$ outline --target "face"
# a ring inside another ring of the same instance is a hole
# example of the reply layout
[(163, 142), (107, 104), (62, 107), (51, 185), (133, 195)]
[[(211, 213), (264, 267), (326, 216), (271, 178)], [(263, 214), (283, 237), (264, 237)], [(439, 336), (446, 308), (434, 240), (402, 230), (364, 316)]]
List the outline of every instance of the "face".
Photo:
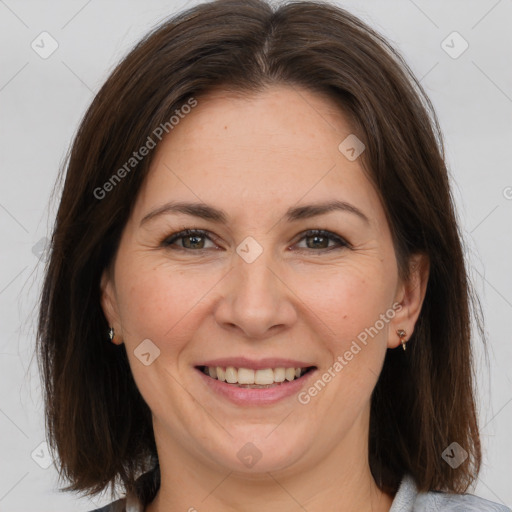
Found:
[[(396, 256), (382, 205), (359, 160), (350, 161), (337, 147), (353, 131), (337, 106), (328, 99), (302, 89), (275, 86), (248, 98), (218, 91), (202, 98), (161, 143), (123, 234), (111, 273), (104, 272), (102, 306), (120, 341), (124, 342), (135, 382), (151, 410), (159, 454), (167, 447), (177, 457), (206, 467), (243, 473), (274, 471), (304, 471), (326, 460), (349, 461), (367, 447), (370, 398), (388, 348), (399, 347), (398, 328), (411, 334), (422, 301), (422, 285), (399, 281)], [(170, 208), (178, 203), (195, 203), (202, 208)], [(304, 208), (337, 202), (336, 209)], [(290, 368), (310, 369), (299, 379)], [(237, 385), (237, 380), (256, 384)]]

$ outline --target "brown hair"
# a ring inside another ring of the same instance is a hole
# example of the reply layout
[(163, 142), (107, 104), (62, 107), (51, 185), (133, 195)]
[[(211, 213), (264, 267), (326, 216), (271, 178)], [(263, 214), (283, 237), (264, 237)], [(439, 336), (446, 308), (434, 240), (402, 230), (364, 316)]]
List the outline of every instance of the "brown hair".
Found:
[[(165, 123), (186, 98), (199, 97), (216, 88), (251, 94), (277, 83), (301, 87), (333, 98), (352, 122), (354, 131), (367, 147), (361, 159), (382, 200), (392, 232), (401, 276), (406, 276), (408, 259), (413, 253), (425, 252), (430, 260), (430, 274), (424, 303), (407, 351), (389, 350), (372, 396), (369, 445), (371, 472), (382, 491), (395, 492), (404, 473), (412, 474), (420, 490), (465, 491), (480, 472), (481, 452), (475, 406), (470, 331), (472, 310), (482, 335), (479, 308), (470, 309), (472, 297), (448, 179), (441, 134), (435, 112), (423, 89), (401, 57), (380, 35), (343, 9), (320, 1), (293, 1), (274, 8), (262, 0), (218, 0), (196, 6), (165, 21), (141, 41), (115, 69), (93, 101), (80, 126), (67, 161), (66, 176), (51, 243), (51, 251), (42, 292), (38, 336), (38, 353), (43, 383), (49, 444), (60, 456), (61, 472), (72, 484), (64, 489), (94, 494), (121, 482), (127, 490), (134, 489), (145, 503), (153, 499), (159, 484), (159, 469), (150, 411), (134, 383), (124, 347), (107, 342), (108, 326), (100, 305), (100, 276), (113, 260), (123, 228), (151, 163), (153, 151), (101, 198), (96, 194), (145, 142), (155, 128)], [(440, 455), (455, 440), (468, 452), (468, 459), (454, 471)], [(137, 475), (152, 468), (143, 478), (136, 481)]]

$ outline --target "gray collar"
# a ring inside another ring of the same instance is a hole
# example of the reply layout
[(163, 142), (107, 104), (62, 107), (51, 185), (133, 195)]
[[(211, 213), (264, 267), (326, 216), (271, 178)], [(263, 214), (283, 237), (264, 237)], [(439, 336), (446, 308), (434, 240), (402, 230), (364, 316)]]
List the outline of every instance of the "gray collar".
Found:
[[(441, 510), (444, 512), (465, 510), (463, 512), (512, 512), (512, 509), (500, 504), (469, 494), (460, 494), (435, 491), (431, 491), (423, 493), (419, 493), (415, 482), (413, 478), (410, 474), (405, 474), (402, 479), (389, 512), (436, 512)], [(128, 493), (125, 498), (115, 502), (110, 510), (112, 512), (144, 512), (144, 508), (142, 504), (135, 495)]]

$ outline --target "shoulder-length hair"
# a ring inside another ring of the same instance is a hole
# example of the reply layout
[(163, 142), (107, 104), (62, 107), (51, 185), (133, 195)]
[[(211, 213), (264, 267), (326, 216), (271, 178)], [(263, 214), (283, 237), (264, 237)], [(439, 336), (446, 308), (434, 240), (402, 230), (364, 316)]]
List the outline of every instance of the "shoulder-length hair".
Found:
[[(481, 458), (470, 341), (473, 304), (445, 161), (442, 137), (433, 106), (406, 63), (384, 38), (348, 12), (324, 1), (292, 1), (275, 7), (263, 0), (219, 0), (200, 4), (165, 21), (135, 46), (110, 75), (84, 116), (67, 159), (65, 181), (51, 241), (51, 250), (41, 297), (37, 348), (43, 383), (49, 445), (60, 457), (60, 474), (72, 483), (64, 489), (94, 494), (121, 483), (126, 490), (134, 490), (146, 503), (155, 495), (159, 482), (158, 461), (149, 408), (134, 383), (124, 347), (107, 342), (108, 325), (100, 305), (100, 276), (113, 260), (122, 231), (155, 153), (151, 152), (133, 167), (125, 166), (159, 126), (171, 130), (169, 119), (184, 105), (217, 88), (250, 95), (276, 83), (307, 89), (335, 100), (366, 148), (360, 159), (381, 198), (392, 233), (401, 278), (407, 276), (409, 256), (425, 252), (430, 260), (430, 273), (424, 303), (407, 351), (388, 350), (381, 375), (372, 394), (368, 459), (374, 479), (382, 490), (395, 493), (404, 473), (412, 474), (420, 490), (466, 491), (479, 473)], [(444, 461), (441, 453), (455, 440), (469, 455), (456, 470)]]

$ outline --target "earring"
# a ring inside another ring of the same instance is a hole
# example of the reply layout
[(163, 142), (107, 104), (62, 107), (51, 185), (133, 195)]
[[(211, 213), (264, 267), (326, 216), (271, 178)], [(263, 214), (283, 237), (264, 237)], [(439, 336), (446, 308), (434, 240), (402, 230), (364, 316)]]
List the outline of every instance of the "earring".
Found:
[(406, 335), (406, 331), (402, 329), (400, 329), (396, 331), (398, 336), (399, 336), (402, 347), (405, 352), (406, 349), (406, 344), (408, 340), (405, 339)]
[(110, 327), (108, 332), (109, 340), (113, 342), (115, 335), (114, 328), (112, 327)]

